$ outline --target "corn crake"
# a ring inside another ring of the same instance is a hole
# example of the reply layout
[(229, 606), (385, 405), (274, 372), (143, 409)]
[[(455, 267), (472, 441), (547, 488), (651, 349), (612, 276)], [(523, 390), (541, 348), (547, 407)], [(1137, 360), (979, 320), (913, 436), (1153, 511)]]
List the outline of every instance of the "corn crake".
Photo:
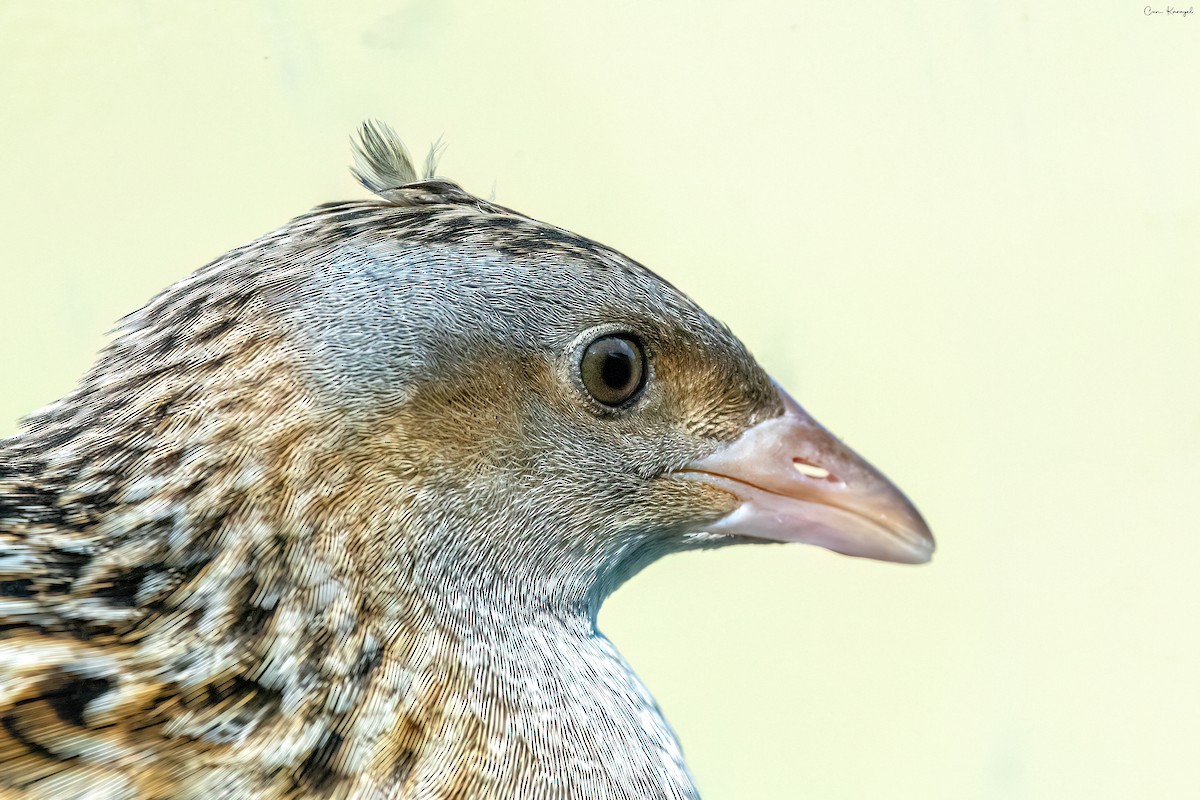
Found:
[(391, 129), (370, 122), (361, 130), (357, 174), (376, 200), (325, 204), (202, 268), (130, 315), (74, 391), (26, 419), (19, 434), (0, 442), (0, 800), (294, 799), (307, 798), (696, 798), (697, 793), (675, 737), (646, 690), (595, 624), (599, 605), (623, 580), (665, 553), (745, 542), (800, 541), (854, 555), (913, 563), (929, 559), (933, 540), (915, 508), (885, 478), (816, 423), (770, 379), (730, 331), (653, 273), (612, 249), (468, 194), (428, 169), (420, 177)]

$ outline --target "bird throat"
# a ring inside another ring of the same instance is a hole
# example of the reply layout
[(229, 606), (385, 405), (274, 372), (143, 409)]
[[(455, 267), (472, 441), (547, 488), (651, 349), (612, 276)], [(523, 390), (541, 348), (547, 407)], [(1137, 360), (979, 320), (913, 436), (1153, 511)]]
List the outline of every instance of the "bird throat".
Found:
[(515, 609), (490, 597), (458, 595), (450, 608), (410, 641), (403, 641), (395, 668), (389, 669), (390, 653), (384, 657), (373, 692), (395, 699), (389, 735), (403, 763), (412, 759), (405, 785), (411, 789), (446, 791), (462, 787), (464, 797), (593, 798), (693, 798), (697, 796), (677, 742), (650, 694), (610, 643), (585, 616), (566, 617), (535, 608)]
[[(609, 640), (596, 630), (595, 613), (603, 592), (594, 569), (562, 568), (532, 558), (519, 565), (459, 552), (459, 547), (442, 545), (436, 552), (409, 552), (395, 565), (397, 584), (409, 589), (373, 607), (370, 640), (382, 643), (370, 673), (360, 678), (360, 700), (340, 728), (347, 732), (341, 748), (371, 747), (379, 782), (365, 789), (385, 797), (575, 798), (624, 799), (698, 797), (678, 743), (650, 694)], [(465, 548), (472, 537), (455, 540)], [(346, 655), (341, 662), (363, 661)]]
[[(692, 800), (698, 796), (677, 741), (651, 696), (610, 642), (598, 632), (587, 606), (550, 603), (526, 581), (475, 572), (471, 580), (449, 579), (433, 564), (404, 567), (413, 592), (381, 601), (344, 592), (329, 598), (318, 627), (301, 638), (322, 645), (305, 650), (317, 675), (305, 679), (305, 668), (268, 680), (290, 686), (300, 713), (273, 715), (257, 735), (278, 751), (285, 743), (295, 743), (297, 769), (316, 792), (338, 785), (352, 797), (586, 798), (609, 799), (673, 798)], [(315, 742), (304, 737), (302, 720), (338, 735)], [(276, 657), (258, 669), (261, 680), (290, 662)], [(285, 689), (280, 708), (291, 706)]]

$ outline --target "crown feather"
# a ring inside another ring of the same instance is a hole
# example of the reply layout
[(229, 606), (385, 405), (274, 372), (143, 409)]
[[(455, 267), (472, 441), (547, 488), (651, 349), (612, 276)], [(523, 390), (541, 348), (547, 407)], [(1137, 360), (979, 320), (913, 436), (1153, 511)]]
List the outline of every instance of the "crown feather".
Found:
[(350, 170), (360, 184), (390, 205), (404, 207), (414, 207), (432, 205), (453, 205), (468, 206), (489, 214), (503, 214), (518, 217), (525, 216), (497, 204), (474, 196), (452, 181), (435, 175), (440, 155), (444, 146), (440, 138), (432, 144), (425, 159), (423, 174), (418, 174), (408, 150), (392, 128), (380, 120), (367, 120), (360, 126), (356, 138), (351, 138), (355, 165)]
[(432, 145), (425, 160), (423, 174), (418, 175), (411, 156), (400, 138), (390, 126), (378, 120), (367, 120), (359, 127), (357, 140), (351, 140), (355, 164), (351, 171), (358, 181), (371, 192), (383, 196), (391, 190), (420, 181), (431, 181), (434, 177), (441, 148), (440, 139)]

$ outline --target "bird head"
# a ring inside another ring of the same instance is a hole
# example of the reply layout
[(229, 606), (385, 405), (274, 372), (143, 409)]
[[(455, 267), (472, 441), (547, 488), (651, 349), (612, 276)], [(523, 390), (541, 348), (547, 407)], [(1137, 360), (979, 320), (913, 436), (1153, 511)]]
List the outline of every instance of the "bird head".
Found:
[(137, 510), (111, 517), (113, 528), (160, 529), (173, 552), (171, 562), (194, 563), (216, 548), (245, 539), (245, 559), (270, 564), (281, 547), (308, 579), (312, 558), (332, 566), (356, 558), (380, 584), (444, 586), (463, 580), (509, 583), (514, 593), (540, 588), (592, 608), (634, 571), (666, 552), (742, 542), (805, 542), (850, 555), (917, 564), (931, 557), (933, 538), (914, 506), (886, 478), (811, 418), (761, 367), (731, 332), (668, 282), (613, 249), (470, 195), (451, 182), (417, 174), (401, 143), (383, 126), (368, 124), (362, 130), (356, 175), (380, 200), (325, 205), (198, 271), (128, 318), (119, 337), (74, 395), (33, 421), (34, 430), (71, 426), (74, 436), (99, 437), (59, 452), (90, 452), (76, 492), (92, 492), (91, 504), (125, 504)]
[(602, 595), (647, 561), (672, 550), (748, 541), (807, 542), (854, 556), (915, 563), (929, 559), (933, 539), (914, 506), (884, 476), (818, 424), (767, 374), (732, 333), (664, 279), (612, 249), (468, 195), (452, 183), (417, 179), (402, 146), (386, 129), (367, 125), (359, 152), (359, 178), (388, 202), (371, 208), (335, 207), (323, 212), (324, 244), (302, 255), (312, 266), (288, 299), (286, 316), (303, 381), (365, 442), (364, 458), (406, 482), (405, 513), (427, 538), (421, 547), (461, 566), (466, 548), (495, 564), (570, 566), (571, 579), (596, 585)]

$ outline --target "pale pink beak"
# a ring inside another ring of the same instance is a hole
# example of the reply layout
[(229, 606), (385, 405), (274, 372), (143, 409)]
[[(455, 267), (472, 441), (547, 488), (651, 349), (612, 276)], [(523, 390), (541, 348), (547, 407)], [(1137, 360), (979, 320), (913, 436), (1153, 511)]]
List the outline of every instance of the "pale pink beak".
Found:
[(735, 495), (742, 502), (734, 511), (714, 523), (703, 526), (704, 531), (769, 540), (815, 544), (846, 555), (908, 563), (927, 563), (935, 547), (931, 532), (914, 505), (889, 480), (820, 425), (776, 383), (785, 414), (754, 425), (734, 441), (676, 473), (677, 477), (708, 482)]

